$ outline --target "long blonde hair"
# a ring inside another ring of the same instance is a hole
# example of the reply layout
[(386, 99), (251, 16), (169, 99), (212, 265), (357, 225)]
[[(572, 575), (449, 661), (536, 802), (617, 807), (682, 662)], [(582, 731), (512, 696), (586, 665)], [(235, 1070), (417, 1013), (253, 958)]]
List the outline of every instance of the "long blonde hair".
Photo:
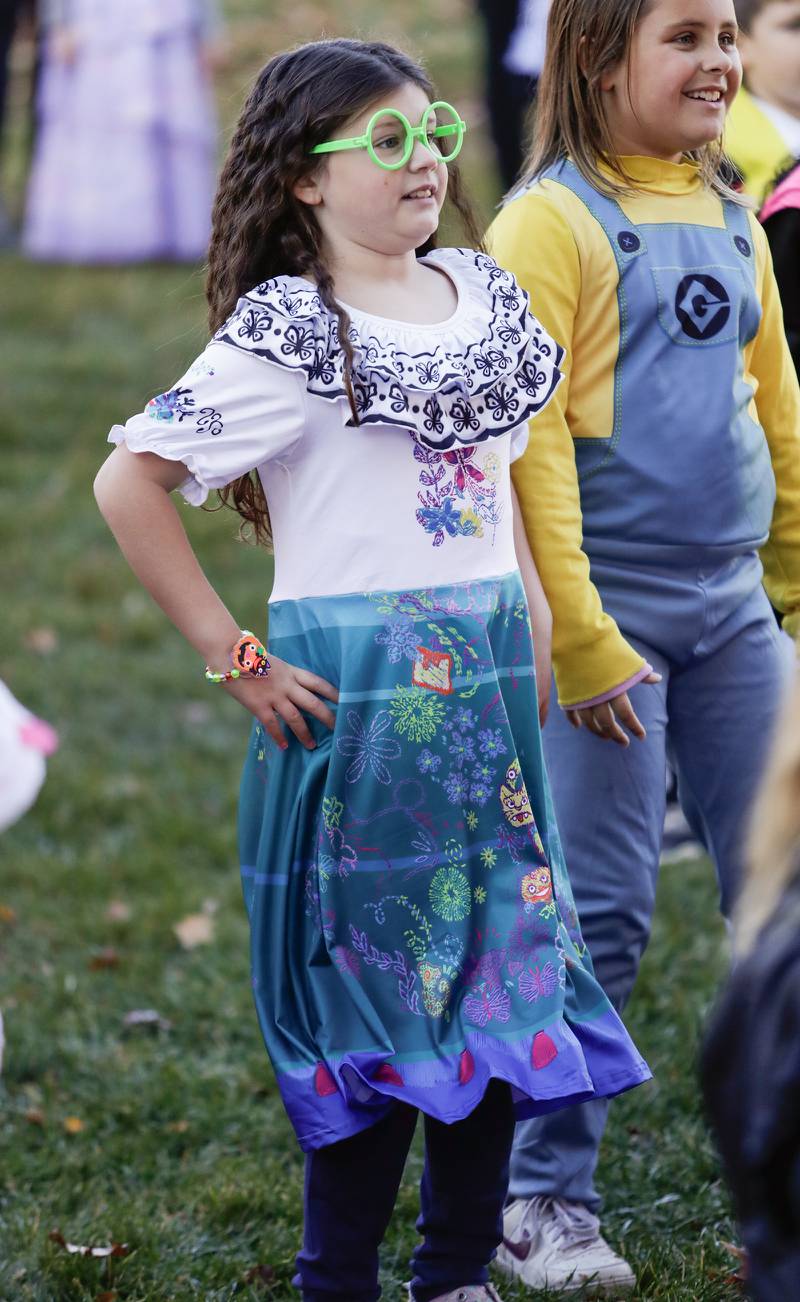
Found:
[[(636, 185), (619, 161), (608, 124), (604, 93), (600, 87), (603, 74), (626, 59), (638, 24), (654, 0), (553, 0), (548, 22), (547, 53), (538, 92), (533, 142), (523, 167), (519, 186), (523, 186), (549, 167), (568, 156), (588, 182), (602, 193), (613, 196), (627, 193)], [(719, 139), (685, 155), (699, 165), (702, 182), (720, 197), (746, 203), (724, 179), (725, 172), (734, 175)]]
[(759, 933), (775, 912), (783, 891), (800, 870), (800, 672), (798, 670), (793, 693), (783, 716), (763, 782), (754, 807), (747, 849), (747, 876), (736, 911), (734, 930), (736, 951), (742, 956), (751, 949)]

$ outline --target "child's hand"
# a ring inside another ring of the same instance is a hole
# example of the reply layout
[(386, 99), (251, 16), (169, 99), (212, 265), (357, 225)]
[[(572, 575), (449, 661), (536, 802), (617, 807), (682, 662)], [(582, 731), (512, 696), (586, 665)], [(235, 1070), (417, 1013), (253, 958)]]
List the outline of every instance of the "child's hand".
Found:
[(282, 719), (306, 749), (314, 749), (316, 745), (301, 712), (310, 714), (332, 730), (335, 724), (335, 714), (318, 698), (323, 697), (333, 702), (338, 702), (338, 691), (322, 677), (278, 659), (269, 652), (269, 658), (271, 667), (269, 675), (262, 679), (246, 675), (224, 684), (225, 690), (257, 718), (279, 748), (284, 750), (289, 746), (278, 719)]
[(79, 51), (79, 40), (77, 32), (73, 29), (66, 26), (58, 26), (53, 30), (51, 38), (51, 46), (53, 54), (56, 60), (68, 66), (72, 66), (75, 62)]
[[(627, 691), (601, 704), (587, 708), (566, 710), (569, 721), (576, 729), (584, 726), (603, 740), (610, 740), (626, 748), (630, 743), (630, 739), (620, 724), (624, 725), (638, 740), (645, 740), (646, 732), (633, 709)], [(661, 674), (651, 673), (640, 681), (646, 685), (661, 682)]]
[(204, 74), (211, 81), (216, 75), (227, 70), (230, 63), (230, 47), (228, 42), (221, 37), (212, 41), (205, 42), (200, 49), (200, 64)]

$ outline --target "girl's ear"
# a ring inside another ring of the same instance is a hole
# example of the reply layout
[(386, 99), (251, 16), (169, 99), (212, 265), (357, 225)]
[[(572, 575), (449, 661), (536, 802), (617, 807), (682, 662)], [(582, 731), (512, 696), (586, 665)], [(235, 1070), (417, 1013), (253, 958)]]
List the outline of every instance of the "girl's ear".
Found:
[(599, 87), (602, 92), (610, 92), (616, 89), (617, 84), (620, 74), (621, 64), (613, 64), (604, 70), (599, 77)]
[[(589, 76), (589, 49), (587, 36), (583, 34), (580, 39), (578, 49), (578, 63), (581, 74), (587, 81)], [(599, 78), (600, 90), (606, 92), (614, 89), (620, 66), (615, 64), (605, 70)]]
[(296, 199), (311, 206), (319, 206), (322, 202), (322, 195), (317, 181), (313, 175), (307, 176), (296, 182), (292, 189), (292, 193)]

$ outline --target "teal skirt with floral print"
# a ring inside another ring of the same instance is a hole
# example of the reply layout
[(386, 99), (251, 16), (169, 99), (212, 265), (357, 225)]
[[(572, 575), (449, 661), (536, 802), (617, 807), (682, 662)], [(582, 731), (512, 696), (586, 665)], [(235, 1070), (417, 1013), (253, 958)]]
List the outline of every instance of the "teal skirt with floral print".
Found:
[(269, 647), (281, 658), (316, 672), (339, 687), (336, 730), (312, 723), (318, 747), (309, 752), (293, 739), (283, 754), (256, 725), (243, 775), (240, 817), (242, 877), (251, 930), (253, 986), (260, 1024), (288, 1113), (304, 1149), (316, 1149), (370, 1126), (399, 1099), (449, 1123), (473, 1111), (493, 1076), (510, 1083), (520, 1119), (627, 1089), (649, 1078), (649, 1071), (597, 983), (582, 941), (543, 768), (528, 611), (519, 574), (494, 579), (408, 592), (377, 592), (279, 602), (271, 605)]

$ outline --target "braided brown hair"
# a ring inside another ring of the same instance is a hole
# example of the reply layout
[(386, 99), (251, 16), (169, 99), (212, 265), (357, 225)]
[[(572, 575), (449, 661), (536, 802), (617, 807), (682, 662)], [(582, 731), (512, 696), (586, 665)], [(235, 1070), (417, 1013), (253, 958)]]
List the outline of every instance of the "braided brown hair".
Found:
[[(206, 289), (211, 330), (216, 332), (234, 310), (240, 296), (256, 285), (280, 274), (302, 275), (314, 281), (322, 301), (338, 320), (339, 339), (344, 355), (344, 379), (355, 424), (358, 420), (352, 383), (353, 355), (347, 312), (335, 301), (333, 280), (322, 256), (322, 235), (312, 207), (298, 200), (293, 193), (296, 184), (320, 166), (318, 158), (309, 156), (310, 149), (335, 135), (342, 126), (380, 97), (409, 82), (419, 86), (432, 101), (436, 98), (433, 86), (420, 66), (407, 55), (384, 43), (334, 39), (310, 43), (273, 57), (258, 74), (236, 127), (222, 172), (214, 206)], [(236, 510), (259, 542), (271, 542), (268, 507), (257, 474), (253, 472), (226, 485), (219, 493), (221, 503)], [(480, 228), (464, 193), (456, 168), (449, 168), (448, 197), (459, 214), (470, 245), (482, 248)], [(434, 234), (416, 252), (420, 257), (436, 246)]]

